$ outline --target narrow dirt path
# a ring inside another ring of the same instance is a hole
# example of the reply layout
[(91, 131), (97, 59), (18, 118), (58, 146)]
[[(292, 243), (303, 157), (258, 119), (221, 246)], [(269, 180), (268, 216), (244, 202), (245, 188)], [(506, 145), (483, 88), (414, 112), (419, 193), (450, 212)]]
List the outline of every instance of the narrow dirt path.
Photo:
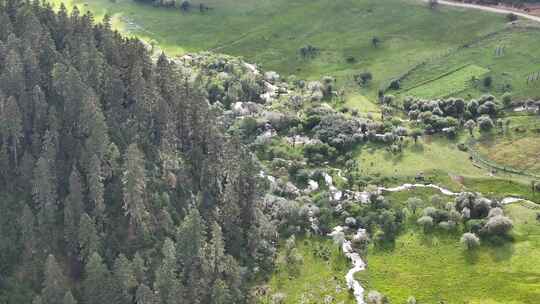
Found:
[[(540, 22), (540, 17), (520, 12), (514, 11), (509, 9), (487, 6), (457, 2), (452, 1), (438, 0), (439, 4), (448, 6), (480, 10), (489, 12), (501, 14), (507, 14), (512, 13), (520, 17), (537, 22)], [(423, 2), (428, 2), (428, 0), (423, 0)]]

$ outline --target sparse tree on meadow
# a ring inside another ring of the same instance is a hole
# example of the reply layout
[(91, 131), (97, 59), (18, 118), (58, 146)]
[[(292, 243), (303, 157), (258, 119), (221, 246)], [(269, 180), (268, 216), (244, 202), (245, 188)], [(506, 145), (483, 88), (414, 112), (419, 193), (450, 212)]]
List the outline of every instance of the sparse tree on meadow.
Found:
[(492, 120), (489, 116), (481, 116), (478, 120), (478, 125), (481, 132), (485, 133), (489, 132), (493, 129), (494, 125), (493, 121)]
[(410, 296), (407, 300), (407, 304), (417, 304), (417, 301), (415, 297), (414, 296)]
[(371, 42), (373, 46), (373, 47), (377, 48), (381, 42), (380, 38), (376, 36), (374, 36), (371, 41)]
[(300, 266), (303, 262), (303, 258), (298, 251), (296, 247), (296, 241), (294, 235), (286, 240), (285, 250), (285, 254), (284, 258), (286, 266), (290, 273), (294, 276), (298, 275), (300, 268)]
[(463, 234), (460, 240), (460, 242), (464, 247), (465, 249), (470, 250), (471, 250), (478, 247), (480, 244), (480, 239), (473, 233), (468, 232)]
[(427, 232), (432, 229), (434, 225), (434, 221), (432, 217), (430, 216), (422, 216), (422, 217), (418, 219), (417, 223), (423, 228), (424, 232)]
[(423, 205), (423, 201), (420, 199), (416, 197), (411, 197), (406, 201), (407, 207), (413, 215), (416, 215), (416, 211)]
[(416, 128), (411, 131), (410, 135), (413, 139), (415, 144), (419, 143), (418, 142), (418, 139), (423, 135), (423, 131), (420, 129)]
[(473, 133), (476, 126), (476, 124), (474, 120), (468, 120), (464, 125), (465, 128), (468, 129), (470, 136), (472, 137), (474, 136)]
[(506, 19), (510, 22), (514, 22), (518, 20), (518, 15), (517, 15), (513, 13), (510, 13), (506, 15)]
[(484, 229), (491, 235), (502, 236), (506, 235), (512, 228), (513, 227), (513, 223), (511, 219), (502, 215), (496, 215), (494, 216), (489, 218), (489, 219), (485, 225)]

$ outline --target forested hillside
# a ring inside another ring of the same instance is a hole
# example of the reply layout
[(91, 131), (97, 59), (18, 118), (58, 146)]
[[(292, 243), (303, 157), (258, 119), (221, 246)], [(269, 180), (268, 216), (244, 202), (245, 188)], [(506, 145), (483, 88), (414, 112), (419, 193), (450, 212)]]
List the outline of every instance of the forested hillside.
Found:
[(416, 0), (274, 0), (134, 1), (34, 0), (0, 0), (0, 304), (316, 304), (447, 303), (537, 304), (540, 294), (540, 119), (540, 67), (538, 25), (533, 20)]
[(180, 67), (163, 56), (154, 64), (142, 43), (135, 39), (124, 38), (110, 29), (109, 18), (96, 25), (91, 14), (82, 15), (76, 8), (69, 15), (63, 6), (56, 14), (50, 6), (16, 0), (0, 1), (0, 266), (0, 303), (68, 304), (137, 303), (244, 303), (248, 301), (248, 285), (256, 278), (271, 271), (276, 233), (256, 202), (265, 190), (259, 178), (260, 167), (252, 156), (235, 138), (225, 134), (216, 106), (211, 106), (200, 74)]

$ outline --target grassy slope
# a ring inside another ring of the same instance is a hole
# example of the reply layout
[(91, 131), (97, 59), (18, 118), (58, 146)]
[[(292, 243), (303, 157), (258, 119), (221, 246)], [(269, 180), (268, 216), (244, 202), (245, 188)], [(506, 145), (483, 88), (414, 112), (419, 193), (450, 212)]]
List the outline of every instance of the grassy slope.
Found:
[(481, 79), (481, 77), (490, 71), (486, 69), (473, 64), (464, 67), (449, 74), (442, 74), (445, 76), (438, 77), (419, 86), (406, 91), (401, 95), (407, 95), (425, 98), (436, 98), (452, 96), (464, 91), (470, 86), (471, 80), (474, 76), (477, 79)]
[[(414, 177), (421, 171), (429, 182), (443, 185), (455, 191), (467, 190), (480, 192), (493, 197), (519, 196), (540, 203), (540, 194), (533, 195), (530, 188), (530, 178), (502, 172), (493, 173), (485, 168), (478, 168), (471, 163), (468, 152), (460, 151), (457, 147), (457, 142), (465, 140), (465, 138), (453, 141), (441, 136), (434, 136), (429, 140), (421, 139), (417, 145), (411, 141), (407, 144), (402, 153), (394, 154), (386, 150), (384, 146), (369, 144), (362, 146), (356, 151), (361, 170), (365, 175), (389, 177), (391, 184), (400, 184), (404, 182), (414, 182)], [(514, 159), (520, 159), (521, 147), (514, 146)], [(526, 149), (532, 149), (530, 145)]]
[[(535, 129), (540, 128), (540, 116), (520, 116), (508, 118), (511, 120), (510, 131), (505, 132), (504, 136), (498, 136), (493, 138), (489, 137), (481, 140), (477, 150), (484, 156), (494, 161), (499, 164), (509, 166), (521, 170), (525, 170), (536, 174), (540, 174), (540, 134)], [(522, 126), (528, 131), (524, 132), (515, 132), (513, 129), (518, 126)]]
[[(348, 98), (346, 106), (358, 109), (362, 112), (378, 113), (378, 106), (370, 101), (380, 83), (403, 72), (421, 61), (439, 56), (452, 49), (490, 33), (504, 28), (504, 17), (480, 12), (442, 7), (435, 11), (430, 10), (416, 0), (345, 0), (341, 1), (323, 0), (218, 0), (203, 1), (213, 10), (205, 14), (194, 12), (185, 15), (174, 9), (156, 8), (129, 0), (120, 0), (116, 3), (106, 0), (67, 0), (68, 4), (77, 3), (101, 16), (106, 12), (114, 14), (116, 27), (122, 28), (122, 20), (128, 19), (145, 30), (137, 30), (131, 25), (124, 25), (124, 30), (131, 30), (134, 34), (156, 40), (160, 46), (172, 54), (209, 49), (236, 55), (241, 55), (268, 68), (309, 78), (318, 78), (326, 74), (340, 76), (340, 84), (349, 84), (351, 74), (368, 69), (374, 73), (374, 81), (369, 89), (365, 89), (361, 92), (370, 98), (366, 98), (357, 92)], [(511, 73), (522, 73), (521, 68), (536, 68), (529, 59), (535, 56), (538, 42), (529, 32), (500, 34), (505, 37), (505, 55), (495, 60), (486, 53), (493, 54), (495, 45), (500, 45), (499, 38), (488, 39), (485, 46), (481, 44), (461, 51), (470, 53), (456, 54), (442, 61), (435, 60), (429, 67), (411, 75), (410, 81), (414, 83), (421, 80), (418, 75), (431, 79), (470, 60), (494, 70), (493, 65), (504, 61), (503, 67), (515, 64)], [(394, 175), (397, 168), (398, 174), (410, 176), (421, 170), (426, 171), (436, 170), (461, 175), (485, 176), (486, 172), (473, 167), (467, 162), (465, 153), (456, 151), (452, 144), (442, 141), (440, 145), (424, 145), (424, 151), (411, 149), (398, 159), (385, 153), (375, 154), (368, 157), (365, 162), (374, 161), (379, 165), (374, 169), (366, 167), (368, 173), (380, 173), (384, 175)], [(314, 61), (306, 61), (298, 58), (298, 49), (309, 43), (321, 48), (323, 53)], [(373, 36), (381, 37), (382, 45), (375, 49), (370, 43)], [(358, 61), (349, 65), (344, 59), (353, 55)], [(520, 54), (518, 60), (514, 59), (514, 54)], [(63, 0), (52, 0), (57, 3)]]
[[(526, 79), (528, 75), (540, 71), (540, 57), (536, 51), (540, 46), (540, 39), (538, 39), (539, 29), (530, 29), (526, 30), (517, 28), (516, 29), (502, 32), (471, 46), (453, 53), (449, 56), (434, 61), (417, 70), (406, 78), (403, 82), (403, 87), (407, 88), (421, 82), (432, 78), (451, 70), (456, 67), (472, 63), (481, 66), (490, 70), (494, 81), (490, 92), (499, 95), (503, 94), (503, 85), (510, 84), (515, 98), (533, 97), (540, 97), (538, 82), (527, 85)], [(458, 95), (466, 98), (470, 96), (477, 96), (488, 91), (481, 86), (471, 87)], [(502, 56), (496, 56), (496, 50), (499, 46), (503, 48)]]
[(399, 237), (393, 250), (380, 250), (372, 249), (368, 257), (368, 271), (358, 276), (371, 288), (375, 288), (388, 295), (393, 303), (404, 303), (409, 296), (413, 295), (422, 303), (437, 303), (443, 299), (445, 303), (496, 304), (534, 304), (540, 297), (540, 225), (535, 221), (536, 212), (522, 205), (516, 204), (506, 208), (507, 213), (513, 218), (515, 226), (514, 232), (516, 241), (512, 244), (501, 247), (482, 246), (475, 254), (464, 253), (458, 242), (460, 235), (451, 235), (437, 234), (428, 238), (418, 231), (412, 229)]
[(368, 144), (360, 149), (358, 157), (363, 172), (369, 175), (376, 175), (402, 177), (414, 177), (417, 173), (422, 172), (428, 175), (435, 174), (440, 171), (453, 175), (462, 176), (483, 177), (487, 176), (487, 172), (472, 165), (468, 158), (468, 153), (458, 150), (455, 142), (450, 141), (442, 137), (433, 136), (431, 140), (419, 140), (418, 145), (410, 142), (401, 154), (394, 154), (377, 145)]
[[(329, 74), (345, 79), (357, 71), (370, 70), (375, 76), (373, 88), (377, 88), (380, 82), (402, 73), (420, 61), (444, 54), (449, 50), (491, 32), (499, 30), (504, 26), (504, 17), (482, 12), (440, 7), (438, 11), (432, 11), (416, 0), (340, 0), (207, 0), (203, 2), (214, 9), (205, 14), (197, 12), (183, 14), (176, 10), (148, 6), (129, 0), (119, 0), (116, 4), (106, 0), (68, 0), (78, 4), (87, 3), (87, 8), (99, 15), (107, 11), (111, 14), (118, 14), (142, 27), (145, 31), (135, 30), (135, 34), (157, 40), (160, 46), (171, 54), (211, 49), (230, 54), (244, 56), (249, 60), (286, 74), (296, 74), (303, 77), (316, 78)], [(321, 48), (322, 52), (317, 60), (307, 61), (299, 58), (298, 49), (308, 43)], [(381, 37), (382, 43), (378, 49), (370, 45), (373, 36)], [(345, 59), (353, 55), (358, 61), (349, 65)], [(63, 0), (51, 0), (56, 4)]]

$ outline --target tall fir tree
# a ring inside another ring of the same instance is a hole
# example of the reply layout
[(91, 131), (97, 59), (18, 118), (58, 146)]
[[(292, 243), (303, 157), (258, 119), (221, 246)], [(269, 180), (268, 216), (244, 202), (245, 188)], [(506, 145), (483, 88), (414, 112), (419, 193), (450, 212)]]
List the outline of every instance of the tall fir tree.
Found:
[(159, 301), (156, 298), (156, 297), (153, 292), (148, 286), (144, 284), (140, 284), (137, 289), (135, 297), (135, 303), (138, 304), (158, 304)]
[(62, 304), (77, 304), (77, 302), (73, 296), (74, 295), (70, 292), (72, 291), (68, 291), (65, 295), (63, 299), (63, 300)]
[(69, 193), (65, 200), (64, 207), (64, 235), (65, 241), (68, 246), (69, 255), (76, 255), (78, 251), (78, 237), (80, 217), (83, 210), (83, 193), (79, 171), (77, 169), (74, 165), (69, 180)]
[(84, 262), (86, 262), (91, 258), (94, 253), (99, 253), (101, 248), (99, 236), (96, 228), (94, 219), (86, 213), (82, 213), (80, 221), (80, 226), (78, 232), (78, 241), (81, 260)]
[(51, 169), (49, 163), (45, 157), (43, 155), (37, 160), (33, 175), (34, 177), (32, 191), (35, 205), (38, 210), (38, 221), (40, 234), (42, 243), (46, 248), (50, 248), (54, 244), (55, 238), (57, 203), (57, 193), (55, 181), (52, 177)]
[(149, 229), (148, 224), (150, 215), (147, 207), (146, 186), (146, 175), (145, 170), (144, 157), (142, 153), (139, 149), (136, 144), (131, 144), (126, 151), (124, 162), (123, 188), (123, 208), (129, 220), (129, 232), (131, 237), (144, 235)]
[(177, 276), (177, 267), (176, 248), (174, 242), (170, 238), (166, 238), (163, 245), (162, 250), (162, 254), (161, 265), (156, 269), (154, 288), (158, 293), (161, 299), (161, 303), (167, 304), (170, 296), (174, 291), (176, 287), (178, 279)]
[(45, 265), (44, 274), (43, 288), (41, 294), (43, 304), (55, 304), (62, 303), (64, 297), (67, 291), (66, 287), (68, 282), (62, 270), (53, 255), (48, 255)]
[(129, 260), (124, 254), (120, 254), (115, 260), (113, 270), (113, 280), (115, 284), (116, 288), (115, 289), (121, 304), (128, 304), (132, 303), (134, 291), (137, 286), (137, 280), (134, 269), (132, 264)]
[(22, 115), (20, 111), (15, 97), (11, 96), (6, 99), (2, 102), (1, 92), (0, 95), (0, 133), (2, 136), (2, 141), (6, 147), (9, 147), (8, 153), (10, 156), (10, 161), (16, 170), (18, 164), (18, 149), (20, 141), (23, 135)]
[(100, 255), (95, 251), (90, 257), (85, 267), (85, 272), (84, 279), (82, 283), (83, 297), (85, 304), (99, 304), (112, 302), (113, 304), (115, 299), (114, 299), (113, 295), (109, 292), (111, 287), (111, 279), (110, 274)]
[(93, 210), (93, 214), (100, 225), (97, 226), (101, 227), (104, 221), (105, 209), (104, 195), (105, 191), (103, 181), (102, 169), (101, 162), (97, 155), (93, 155), (90, 161), (87, 173), (87, 180), (89, 201), (91, 202)]

